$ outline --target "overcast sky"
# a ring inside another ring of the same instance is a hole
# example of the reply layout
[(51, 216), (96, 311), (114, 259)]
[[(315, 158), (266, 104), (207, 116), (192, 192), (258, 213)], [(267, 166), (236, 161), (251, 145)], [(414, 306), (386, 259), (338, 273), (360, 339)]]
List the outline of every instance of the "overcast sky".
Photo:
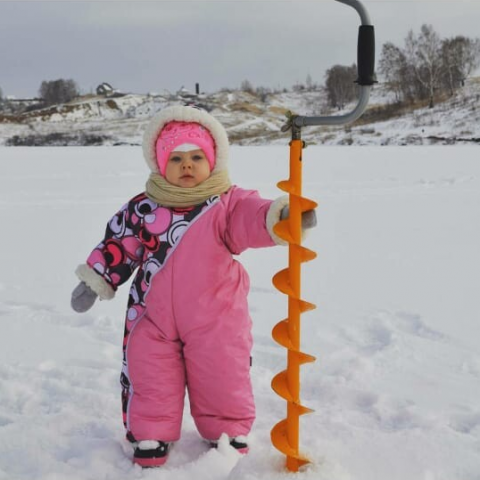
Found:
[[(223, 87), (237, 87), (247, 78), (254, 86), (289, 87), (298, 82), (304, 82), (309, 73), (315, 82), (323, 83), (325, 71), (335, 64), (349, 65), (356, 62), (356, 38), (360, 19), (353, 9), (334, 0), (254, 0), (88, 1), (0, 0), (0, 87), (5, 95), (12, 95), (18, 98), (36, 96), (42, 80), (74, 79), (84, 93), (94, 90), (99, 83), (106, 81), (122, 91), (139, 93), (175, 91), (182, 86), (194, 91), (195, 81), (200, 83), (202, 91), (211, 92)], [(431, 24), (442, 38), (461, 35), (473, 38), (480, 37), (480, 0), (363, 0), (375, 27), (377, 43), (377, 61), (383, 44), (389, 41), (401, 47), (409, 30), (419, 31), (423, 23)]]

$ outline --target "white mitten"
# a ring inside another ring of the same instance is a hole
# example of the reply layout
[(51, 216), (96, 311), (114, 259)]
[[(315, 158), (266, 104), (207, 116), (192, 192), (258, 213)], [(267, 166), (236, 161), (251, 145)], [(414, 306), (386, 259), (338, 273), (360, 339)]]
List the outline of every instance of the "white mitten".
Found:
[[(302, 221), (301, 225), (303, 231), (309, 229), (316, 227), (317, 223), (316, 213), (315, 210), (309, 210), (302, 213)], [(282, 208), (280, 219), (283, 220), (287, 219), (289, 216), (289, 207), (288, 205)]]

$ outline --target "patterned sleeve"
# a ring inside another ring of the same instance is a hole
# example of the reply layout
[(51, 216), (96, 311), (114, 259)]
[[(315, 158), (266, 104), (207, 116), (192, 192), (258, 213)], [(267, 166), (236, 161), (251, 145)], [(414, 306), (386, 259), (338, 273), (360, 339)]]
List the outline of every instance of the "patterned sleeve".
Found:
[(81, 265), (77, 270), (77, 276), (89, 286), (103, 299), (113, 298), (114, 293), (120, 285), (127, 281), (141, 262), (144, 254), (144, 247), (137, 234), (138, 223), (135, 219), (135, 198), (132, 201), (124, 205), (110, 220), (107, 225), (104, 238), (94, 249), (88, 257), (85, 265)]

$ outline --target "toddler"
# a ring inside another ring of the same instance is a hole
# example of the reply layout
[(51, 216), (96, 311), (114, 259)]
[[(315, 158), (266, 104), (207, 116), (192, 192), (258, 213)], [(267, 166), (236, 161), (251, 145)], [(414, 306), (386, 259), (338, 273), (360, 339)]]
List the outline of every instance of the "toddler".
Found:
[[(151, 120), (144, 135), (143, 152), (151, 173), (144, 192), (131, 199), (108, 222), (104, 238), (76, 273), (81, 282), (72, 293), (72, 308), (78, 312), (88, 311), (98, 297), (102, 300), (113, 298), (117, 289), (137, 270), (129, 292), (123, 343), (123, 366), (121, 376), (123, 417), (127, 438), (134, 446), (133, 462), (143, 467), (160, 467), (167, 459), (170, 445), (180, 437), (185, 391), (188, 390), (191, 412), (200, 435), (214, 447), (223, 433), (227, 434), (233, 447), (244, 453), (248, 451), (247, 436), (256, 417), (250, 377), (252, 337), (247, 301), (249, 278), (241, 264), (232, 257), (249, 248), (267, 247), (284, 243), (273, 231), (273, 225), (288, 214), (286, 196), (273, 201), (261, 198), (257, 192), (231, 185), (228, 173), (228, 137), (222, 125), (207, 112), (192, 107), (174, 106), (163, 110)], [(303, 228), (315, 225), (315, 211), (303, 215)]]

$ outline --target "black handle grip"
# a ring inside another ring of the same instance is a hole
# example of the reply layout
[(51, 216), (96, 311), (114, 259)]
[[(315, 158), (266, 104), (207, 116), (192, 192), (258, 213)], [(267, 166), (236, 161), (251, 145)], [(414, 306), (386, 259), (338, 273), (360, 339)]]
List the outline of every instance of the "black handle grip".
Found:
[(358, 77), (356, 83), (362, 86), (370, 86), (376, 83), (374, 70), (375, 66), (375, 42), (374, 27), (371, 25), (361, 25), (359, 28), (357, 57), (358, 73)]

